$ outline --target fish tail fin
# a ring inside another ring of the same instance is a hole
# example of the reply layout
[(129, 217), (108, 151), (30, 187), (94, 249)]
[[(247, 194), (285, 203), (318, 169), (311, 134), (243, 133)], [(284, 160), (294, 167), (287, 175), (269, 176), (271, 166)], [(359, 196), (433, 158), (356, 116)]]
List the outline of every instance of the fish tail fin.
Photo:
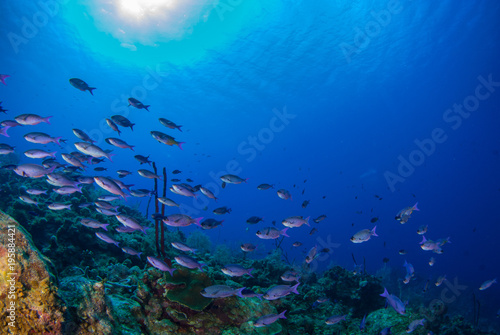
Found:
[(308, 226), (310, 226), (309, 222), (310, 218), (310, 216), (308, 216), (305, 220), (305, 224)]
[(0, 128), (0, 134), (7, 137), (11, 137), (7, 134), (7, 130), (11, 127), (4, 127)]
[(376, 226), (371, 230), (371, 234), (374, 236), (379, 236), (376, 234), (376, 230), (377, 226)]
[(50, 167), (46, 172), (48, 172), (45, 174), (51, 174), (56, 168), (56, 166), (54, 166)]
[(256, 295), (259, 299), (260, 300), (262, 301), (262, 298), (263, 294), (258, 294)]
[(427, 238), (426, 240), (425, 235), (422, 235), (422, 241), (418, 244), (425, 244), (423, 243), (427, 242)]
[(50, 118), (54, 117), (53, 116), (50, 116), (43, 118), (43, 122), (47, 123), (48, 124), (52, 124), (50, 122)]
[(131, 123), (130, 127), (133, 132), (133, 126), (136, 124), (132, 123)]
[(195, 221), (194, 224), (199, 226), (201, 227), (200, 221), (204, 218), (202, 217), (197, 217), (199, 218), (195, 218), (194, 221)]
[(89, 91), (92, 96), (93, 94), (93, 90), (97, 89), (94, 87), (88, 87), (88, 91)]
[(142, 258), (140, 257), (143, 252), (140, 252), (136, 255), (139, 257), (140, 260)]
[(135, 150), (133, 148), (136, 146), (130, 146), (130, 149), (135, 152)]
[(182, 132), (181, 127), (183, 126), (180, 125), (176, 127), (178, 130)]
[(181, 150), (183, 150), (182, 145), (183, 144), (185, 144), (185, 142), (178, 142), (177, 145)]
[(197, 254), (196, 253), (198, 249), (192, 249), (193, 254)]
[(149, 113), (149, 109), (147, 109), (151, 106), (149, 105), (144, 105), (144, 109), (146, 109)]
[(61, 146), (61, 143), (59, 142), (63, 142), (64, 144), (65, 140), (62, 140), (62, 137), (57, 137), (53, 139), (55, 140), (54, 141), (57, 145)]
[(173, 275), (176, 270), (175, 268), (170, 268), (168, 271), (173, 278)]
[(296, 294), (300, 294), (297, 289), (300, 284), (301, 283), (298, 283), (291, 288), (292, 289), (291, 293), (292, 292)]
[(251, 267), (248, 271), (248, 275), (253, 278), (254, 276), (250, 273), (255, 269), (252, 268)]
[(111, 158), (111, 157), (117, 155), (115, 154), (109, 153), (106, 155), (106, 159), (107, 158), (112, 162), (113, 162)]
[(381, 294), (379, 295), (382, 297), (388, 297), (389, 295), (389, 294), (386, 288), (384, 286), (384, 292)]
[(76, 187), (76, 188), (78, 192), (83, 194), (82, 190), (83, 186), (82, 184), (80, 187)]
[(246, 289), (246, 287), (241, 287), (243, 288), (238, 289), (236, 295), (242, 298), (244, 298), (243, 293), (242, 295), (242, 291)]
[(116, 243), (112, 243), (114, 244), (118, 247), (119, 247), (119, 243), (121, 242), (114, 242)]
[(106, 231), (108, 231), (107, 226), (110, 224), (104, 224), (100, 227)]
[(290, 228), (286, 227), (288, 228), (283, 228), (285, 229), (281, 230), (281, 235), (288, 237), (290, 236), (286, 234), (286, 231)]
[(419, 202), (415, 203), (415, 205), (411, 208), (414, 210), (419, 211), (421, 210), (417, 207), (418, 203)]
[(5, 81), (6, 78), (10, 77), (10, 75), (0, 75), (0, 81), (5, 85), (7, 85)]
[(288, 310), (284, 310), (283, 312), (278, 315), (278, 318), (287, 319), (285, 316), (285, 314), (287, 311)]
[(57, 152), (55, 151), (53, 152), (49, 152), (49, 155), (54, 158), (55, 158), (55, 156)]

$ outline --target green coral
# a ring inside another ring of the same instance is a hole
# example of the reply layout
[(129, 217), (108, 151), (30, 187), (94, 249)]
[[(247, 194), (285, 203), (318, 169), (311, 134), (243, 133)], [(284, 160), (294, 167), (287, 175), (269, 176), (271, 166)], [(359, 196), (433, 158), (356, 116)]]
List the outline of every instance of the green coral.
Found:
[(199, 293), (205, 288), (212, 285), (212, 281), (210, 279), (205, 273), (197, 271), (190, 271), (186, 269), (180, 269), (175, 271), (173, 276), (169, 276), (165, 281), (173, 287), (166, 290), (166, 296), (170, 301), (177, 302), (184, 306), (196, 311), (201, 311), (207, 307), (211, 303), (212, 299), (206, 298)]

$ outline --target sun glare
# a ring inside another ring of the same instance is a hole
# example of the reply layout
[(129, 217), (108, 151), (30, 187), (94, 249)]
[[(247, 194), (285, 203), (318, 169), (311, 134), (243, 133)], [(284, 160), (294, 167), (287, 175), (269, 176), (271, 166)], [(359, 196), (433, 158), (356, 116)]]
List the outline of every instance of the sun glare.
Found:
[(172, 9), (175, 4), (175, 0), (120, 0), (119, 5), (120, 13), (125, 16), (134, 17), (139, 20), (145, 19), (149, 17), (163, 15), (167, 11)]

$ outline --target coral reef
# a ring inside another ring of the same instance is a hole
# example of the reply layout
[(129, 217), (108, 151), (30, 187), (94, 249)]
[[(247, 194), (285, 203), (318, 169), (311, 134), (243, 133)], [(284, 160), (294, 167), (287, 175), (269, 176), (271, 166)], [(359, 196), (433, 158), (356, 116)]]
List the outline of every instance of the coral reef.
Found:
[[(34, 245), (30, 235), (21, 225), (0, 211), (0, 252), (0, 259), (5, 260), (0, 263), (0, 313), (2, 334), (31, 334), (60, 333), (62, 328), (64, 308), (58, 295), (54, 277), (50, 270), (51, 266), (50, 261), (41, 254)], [(15, 304), (15, 310), (13, 315), (8, 309), (13, 301)], [(6, 317), (15, 315), (15, 319)], [(14, 262), (9, 262), (8, 259), (14, 259)], [(7, 232), (13, 232), (12, 236)], [(7, 323), (12, 321), (11, 326)], [(10, 226), (13, 230), (9, 231)]]
[[(17, 333), (30, 334), (270, 334), (376, 334), (389, 325), (393, 325), (393, 333), (403, 333), (412, 320), (427, 318), (426, 326), (412, 332), (418, 335), (426, 334), (430, 330), (437, 334), (486, 334), (474, 328), (461, 318), (448, 315), (447, 310), (434, 305), (418, 308), (419, 303), (414, 302), (405, 315), (398, 314), (392, 308), (384, 309), (385, 300), (378, 295), (383, 292), (380, 278), (363, 273), (355, 274), (339, 266), (332, 267), (319, 276), (306, 267), (293, 267), (283, 261), (283, 251), (278, 247), (261, 259), (247, 258), (245, 254), (231, 250), (225, 246), (217, 246), (210, 252), (210, 240), (202, 233), (197, 232), (186, 237), (180, 230), (169, 230), (165, 232), (166, 241), (182, 241), (200, 249), (195, 256), (207, 265), (203, 271), (178, 268), (173, 275), (148, 266), (144, 258), (129, 255), (112, 245), (106, 245), (95, 238), (93, 230), (76, 223), (81, 216), (98, 218), (112, 227), (118, 225), (117, 220), (102, 217), (86, 209), (63, 213), (47, 211), (45, 216), (29, 216), (34, 206), (16, 201), (8, 210), (23, 219), (25, 227), (36, 233), (34, 241), (21, 225), (1, 213), (0, 219), (3, 225), (11, 224), (17, 227), (18, 265), (20, 276), (15, 288), (17, 296)], [(287, 284), (279, 278), (287, 270), (300, 271), (299, 295), (292, 294), (274, 301), (235, 297), (212, 299), (205, 298), (199, 292), (204, 288), (215, 284), (235, 287), (246, 287), (259, 294), (278, 284)], [(123, 244), (155, 256), (153, 233), (113, 234)], [(253, 270), (252, 276), (229, 277), (220, 271), (222, 265), (236, 263)], [(257, 328), (252, 323), (263, 315), (279, 313), (287, 309), (286, 318), (265, 327)], [(332, 315), (348, 315), (346, 320), (332, 326), (325, 325), (325, 320)], [(0, 284), (1, 292), (7, 292), (7, 270), (4, 263), (0, 268), (1, 272)], [(123, 212), (134, 217), (145, 225), (149, 223), (135, 210), (123, 206)], [(168, 263), (179, 252), (172, 248), (167, 248), (163, 260)], [(6, 257), (8, 242), (4, 236), (0, 248), (0, 256)], [(53, 264), (37, 250), (37, 246), (58, 263)], [(366, 314), (366, 330), (361, 332), (358, 325)], [(327, 297), (327, 301), (319, 305), (314, 305), (319, 297)], [(74, 197), (73, 201), (85, 201), (85, 194)], [(10, 333), (5, 322), (1, 327), (4, 333)], [(8, 300), (2, 295), (0, 303)]]

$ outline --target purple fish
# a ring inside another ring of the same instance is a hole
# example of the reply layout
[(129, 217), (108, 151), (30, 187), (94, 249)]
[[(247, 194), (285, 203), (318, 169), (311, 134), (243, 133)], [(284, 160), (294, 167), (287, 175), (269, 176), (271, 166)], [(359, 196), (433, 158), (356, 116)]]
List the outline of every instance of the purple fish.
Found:
[(23, 195), (19, 196), (19, 199), (26, 203), (31, 204), (38, 205), (38, 202), (37, 202), (33, 199), (27, 195)]
[(285, 314), (287, 310), (286, 310), (279, 314), (269, 314), (261, 317), (254, 322), (254, 326), (257, 327), (263, 327), (271, 324), (278, 320), (279, 318), (286, 319)]
[(175, 248), (182, 251), (187, 252), (197, 253), (196, 252), (197, 249), (194, 249), (180, 242), (171, 242), (171, 245)]
[(172, 214), (163, 219), (162, 221), (167, 225), (175, 227), (185, 227), (190, 225), (193, 224), (200, 226), (200, 222), (203, 218), (204, 217), (195, 218), (191, 218), (190, 216), (183, 214)]
[(38, 132), (32, 132), (25, 135), (24, 136), (24, 137), (28, 142), (40, 144), (47, 144), (51, 142), (55, 143), (59, 145), (62, 138), (63, 137), (52, 137), (49, 135), (44, 133)]
[(70, 210), (71, 208), (71, 204), (56, 203), (52, 203), (48, 205), (48, 208), (52, 210), (61, 210), (66, 209)]
[(220, 177), (220, 180), (226, 183), (235, 184), (240, 184), (244, 182), (247, 183), (248, 178), (245, 179), (235, 175), (229, 174), (227, 174)]
[(119, 247), (119, 243), (120, 242), (116, 241), (106, 234), (105, 233), (97, 232), (95, 234), (98, 238), (107, 243), (111, 243)]
[(175, 271), (177, 270), (173, 268), (168, 266), (165, 262), (162, 261), (157, 258), (150, 256), (148, 256), (147, 259), (150, 264), (154, 267), (160, 270), (165, 272), (169, 272), (172, 277), (174, 272)]
[(379, 236), (376, 234), (376, 230), (377, 226), (375, 226), (372, 230), (366, 229), (360, 231), (353, 235), (350, 240), (354, 243), (362, 243), (367, 241), (370, 240), (371, 236)]
[(328, 318), (325, 323), (328, 325), (333, 325), (338, 323), (344, 320), (346, 320), (346, 316), (348, 315), (335, 315)]
[(312, 261), (316, 259), (318, 255), (317, 252), (317, 245), (316, 245), (312, 248), (311, 248), (307, 255), (305, 260), (307, 264), (311, 263)]
[(282, 199), (284, 200), (288, 200), (288, 199), (292, 200), (292, 196), (289, 191), (288, 191), (284, 189), (281, 189), (277, 191), (277, 195)]
[(118, 215), (116, 215), (116, 217), (120, 223), (127, 227), (142, 231), (145, 235), (146, 233), (146, 228), (142, 226), (133, 218), (129, 216), (122, 214)]
[(115, 230), (120, 233), (130, 233), (136, 231), (135, 229), (129, 227), (121, 226), (119, 228), (118, 226)]
[(14, 118), (16, 122), (22, 125), (36, 125), (43, 122), (49, 124), (50, 124), (50, 121), (48, 120), (54, 116), (42, 117), (41, 116), (34, 114), (22, 114), (20, 115), (19, 115)]
[(74, 128), (76, 129), (72, 129), (73, 133), (80, 139), (84, 141), (89, 142), (92, 144), (96, 142), (90, 138), (84, 131)]
[(131, 255), (137, 255), (141, 260), (140, 254), (141, 256), (142, 252), (138, 252), (132, 248), (128, 247), (123, 247), (122, 250), (124, 252)]
[(59, 173), (49, 173), (51, 174), (47, 174), (48, 181), (50, 181), (52, 185), (60, 187), (61, 186), (77, 186), (79, 183), (75, 181), (71, 180), (63, 174)]
[(21, 165), (18, 165), (14, 170), (14, 172), (20, 176), (24, 177), (33, 178), (40, 178), (48, 174), (52, 173), (55, 168), (56, 167), (54, 167), (47, 169), (40, 165), (34, 164), (25, 164)]
[(84, 218), (80, 220), (80, 222), (81, 224), (87, 227), (95, 229), (101, 228), (105, 230), (106, 231), (108, 231), (107, 226), (110, 224), (103, 224), (96, 220), (89, 218)]
[(243, 289), (245, 290), (241, 291), (241, 295), (246, 298), (256, 297), (260, 299), (258, 300), (262, 300), (262, 298), (261, 298), (263, 294), (259, 294), (249, 289)]
[(174, 258), (177, 263), (182, 266), (190, 269), (194, 269), (198, 268), (201, 272), (202, 270), (203, 272), (202, 267), (207, 265), (206, 264), (202, 264), (197, 261), (193, 258), (189, 256), (183, 255), (180, 256), (177, 256)]
[(207, 287), (200, 292), (201, 295), (208, 298), (220, 298), (229, 297), (235, 295), (242, 297), (244, 297), (241, 292), (245, 289), (245, 287), (238, 289), (234, 289), (228, 286), (224, 285), (215, 285)]
[(56, 189), (52, 189), (57, 193), (63, 195), (65, 195), (72, 194), (76, 192), (83, 193), (82, 190), (82, 186), (78, 187), (70, 186), (64, 186)]
[(278, 285), (268, 290), (263, 296), (264, 299), (269, 300), (275, 300), (283, 297), (288, 295), (293, 292), (293, 293), (298, 294), (297, 288), (300, 283), (297, 283), (297, 284), (293, 286), (283, 285)]
[(120, 213), (119, 212), (107, 209), (98, 207), (96, 207), (95, 210), (100, 213), (107, 216), (113, 216), (120, 215)]
[(407, 263), (406, 259), (404, 265), (404, 268), (405, 266), (407, 272), (407, 276), (408, 276), (412, 277), (414, 274), (414, 268), (412, 264), (411, 263)]
[(120, 195), (122, 197), (126, 200), (127, 196), (117, 184), (114, 180), (112, 180), (109, 178), (96, 176), (94, 179), (98, 186), (111, 193), (116, 195)]
[(384, 293), (379, 295), (386, 298), (387, 299), (387, 303), (397, 312), (402, 315), (405, 315), (405, 307), (406, 303), (404, 303), (396, 296), (388, 293), (387, 289), (385, 287), (384, 289)]
[(47, 191), (45, 190), (33, 189), (30, 189), (26, 190), (26, 194), (27, 193), (31, 195), (36, 195), (47, 194)]
[(288, 282), (297, 281), (297, 283), (300, 278), (300, 274), (298, 272), (292, 271), (286, 271), (281, 277), (282, 280)]
[(283, 230), (279, 230), (275, 228), (271, 227), (266, 227), (268, 228), (264, 228), (256, 233), (257, 236), (262, 239), (276, 239), (280, 237), (280, 236), (284, 236), (289, 237), (286, 233), (286, 231), (290, 228), (284, 228)]
[(246, 274), (252, 277), (251, 273), (253, 269), (254, 268), (247, 269), (240, 265), (234, 264), (229, 264), (220, 269), (225, 274), (232, 277), (238, 277), (242, 276)]
[(197, 196), (196, 194), (191, 191), (187, 188), (181, 185), (177, 184), (173, 184), (170, 190), (174, 193), (188, 197), (192, 197), (196, 198)]
[(410, 333), (414, 331), (418, 326), (424, 326), (425, 320), (426, 319), (421, 319), (419, 320), (415, 320), (411, 322), (406, 330), (406, 333)]

